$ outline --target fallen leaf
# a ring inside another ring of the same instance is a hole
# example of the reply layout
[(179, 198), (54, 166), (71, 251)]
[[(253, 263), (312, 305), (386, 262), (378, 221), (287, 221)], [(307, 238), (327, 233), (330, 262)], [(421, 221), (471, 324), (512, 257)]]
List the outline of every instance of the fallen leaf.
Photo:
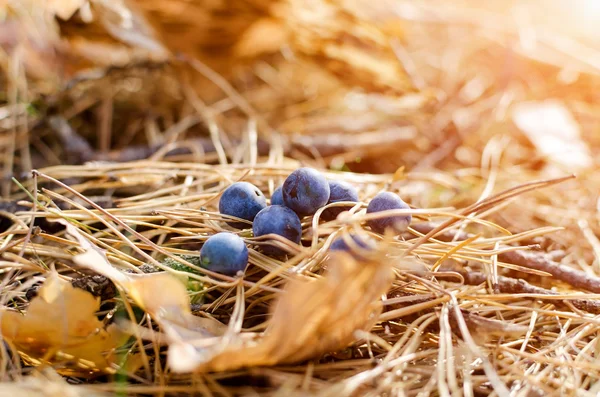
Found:
[(512, 117), (515, 124), (527, 137), (537, 149), (541, 155), (545, 156), (552, 164), (565, 168), (571, 172), (590, 167), (593, 163), (589, 148), (581, 138), (580, 127), (569, 110), (561, 102), (554, 100), (548, 100), (543, 102), (526, 102), (515, 105), (512, 111)]
[(168, 359), (169, 366), (173, 372), (211, 371), (223, 371), (246, 367), (298, 362), (319, 356), (324, 353), (344, 348), (356, 339), (355, 334), (358, 330), (369, 330), (376, 322), (381, 312), (380, 298), (388, 289), (392, 281), (392, 262), (379, 257), (359, 262), (347, 253), (332, 254), (327, 265), (328, 272), (325, 277), (311, 280), (298, 276), (290, 281), (272, 307), (269, 325), (264, 333), (238, 332), (213, 320), (192, 316), (189, 307), (189, 299), (183, 283), (170, 273), (157, 273), (140, 275), (123, 273), (111, 266), (102, 250), (92, 244), (72, 225), (62, 221), (67, 227), (67, 233), (76, 238), (85, 252), (74, 257), (74, 261), (107, 277), (120, 286), (143, 308), (154, 317), (165, 333), (169, 344)]
[(35, 366), (47, 363), (66, 362), (75, 362), (74, 366), (67, 365), (59, 372), (64, 375), (84, 375), (99, 372), (114, 372), (112, 366), (116, 359), (114, 349), (126, 342), (128, 336), (119, 331), (114, 324), (106, 328), (96, 316), (101, 301), (88, 292), (74, 287), (68, 281), (61, 279), (57, 273), (50, 273), (37, 295), (31, 302), (25, 315), (7, 308), (0, 308), (0, 326), (3, 338), (15, 347), (23, 359), (30, 364)]
[(58, 220), (67, 227), (68, 234), (75, 238), (85, 251), (73, 258), (74, 262), (110, 279), (124, 290), (138, 305), (152, 316), (161, 326), (172, 342), (186, 337), (190, 332), (196, 335), (210, 336), (221, 335), (225, 332), (226, 326), (215, 320), (208, 318), (201, 318), (191, 314), (189, 297), (185, 287), (185, 283), (179, 278), (170, 273), (164, 272), (145, 274), (124, 273), (111, 266), (103, 250), (94, 245), (88, 240), (73, 226), (62, 220)]
[(210, 340), (193, 339), (176, 344), (170, 353), (169, 363), (173, 371), (184, 372), (195, 370), (206, 371), (221, 371), (237, 369), (243, 367), (296, 363), (347, 347), (356, 339), (355, 334), (358, 330), (370, 330), (377, 320), (381, 311), (380, 296), (388, 290), (392, 279), (391, 263), (384, 261), (358, 262), (348, 253), (340, 253), (331, 256), (327, 266), (329, 271), (325, 278), (310, 281), (298, 278), (291, 281), (273, 307), (270, 324), (263, 335), (241, 334), (228, 340), (222, 338)]

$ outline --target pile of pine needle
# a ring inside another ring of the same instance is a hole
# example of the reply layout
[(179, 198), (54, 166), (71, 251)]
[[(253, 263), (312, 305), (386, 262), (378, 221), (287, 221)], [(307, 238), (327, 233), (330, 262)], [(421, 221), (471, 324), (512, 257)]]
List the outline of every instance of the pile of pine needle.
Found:
[[(3, 167), (0, 243), (1, 303), (0, 393), (43, 395), (153, 394), (374, 396), (383, 395), (597, 395), (600, 370), (596, 357), (600, 332), (600, 224), (597, 169), (599, 58), (586, 18), (558, 2), (507, 2), (503, 7), (481, 8), (474, 2), (367, 2), (237, 1), (228, 6), (191, 1), (53, 2), (41, 10), (28, 1), (4, 6), (0, 120)], [(333, 221), (304, 218), (302, 245), (280, 242), (289, 255), (276, 259), (260, 253), (264, 240), (230, 229), (216, 207), (221, 192), (234, 181), (251, 181), (269, 196), (291, 171), (304, 164), (322, 169), (327, 177), (356, 185), (362, 202)], [(237, 232), (249, 245), (250, 261), (243, 277), (223, 276), (198, 267), (199, 248), (210, 235), (224, 230)], [(383, 189), (397, 193), (412, 207), (413, 224), (402, 236), (375, 235), (365, 226), (367, 202)], [(380, 248), (368, 256), (333, 255), (328, 248), (335, 237), (368, 232)], [(562, 21), (540, 16), (540, 7), (562, 13)]]

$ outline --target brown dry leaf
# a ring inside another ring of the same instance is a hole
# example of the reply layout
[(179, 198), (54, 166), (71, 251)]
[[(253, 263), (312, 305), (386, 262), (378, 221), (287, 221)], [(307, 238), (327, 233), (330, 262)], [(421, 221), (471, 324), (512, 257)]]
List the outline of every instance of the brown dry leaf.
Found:
[(415, 89), (389, 43), (390, 30), (384, 32), (381, 27), (386, 25), (372, 15), (365, 18), (363, 14), (364, 3), (324, 1), (285, 0), (271, 3), (270, 15), (256, 20), (243, 32), (234, 47), (234, 55), (241, 57), (249, 57), (278, 52), (286, 46), (297, 56), (301, 57), (333, 75), (348, 87), (360, 87), (370, 92), (383, 92), (393, 94), (402, 94)]
[(97, 16), (101, 24), (111, 36), (134, 48), (147, 50), (146, 55), (153, 61), (164, 61), (168, 58), (169, 54), (165, 48), (158, 40), (154, 31), (141, 13), (130, 4), (125, 1), (105, 0), (95, 0), (94, 3)]
[(381, 306), (377, 299), (389, 289), (392, 279), (391, 262), (379, 260), (359, 263), (346, 253), (340, 253), (330, 258), (327, 276), (317, 280), (294, 279), (288, 284), (272, 310), (270, 324), (263, 335), (242, 334), (210, 340), (192, 339), (171, 346), (169, 364), (174, 371), (185, 372), (194, 370), (207, 371), (224, 371), (243, 367), (295, 363), (319, 356), (324, 353), (341, 349), (356, 340), (355, 332), (359, 330), (369, 330), (376, 322), (381, 311)]
[[(147, 22), (141, 13), (123, 0), (93, 0), (87, 5), (80, 21), (69, 21), (61, 24), (61, 34), (64, 42), (68, 44), (69, 53), (73, 56), (81, 57), (95, 65), (112, 66), (124, 66), (134, 62), (163, 62), (168, 59), (169, 53), (156, 37), (155, 32)], [(95, 34), (88, 34), (92, 32), (98, 32)]]
[(106, 276), (122, 287), (136, 302), (153, 316), (165, 332), (169, 342), (168, 364), (173, 372), (210, 371), (223, 371), (246, 367), (298, 362), (343, 348), (354, 341), (356, 330), (369, 330), (376, 322), (381, 312), (380, 296), (388, 290), (392, 280), (392, 262), (379, 258), (359, 263), (348, 254), (340, 253), (331, 257), (327, 265), (328, 273), (325, 277), (310, 281), (299, 277), (291, 280), (273, 307), (271, 320), (264, 334), (240, 333), (213, 320), (195, 317), (190, 313), (189, 301), (183, 284), (172, 275), (167, 273), (136, 275), (123, 273), (112, 267), (103, 252), (84, 238), (74, 226), (64, 222), (67, 227), (67, 232), (78, 240), (85, 253), (75, 256), (74, 261)]
[(59, 222), (65, 225), (69, 234), (74, 237), (85, 251), (81, 254), (75, 256), (73, 260), (77, 263), (107, 277), (126, 291), (131, 298), (160, 324), (171, 340), (177, 340), (189, 333), (196, 335), (212, 336), (224, 334), (226, 327), (214, 319), (196, 317), (191, 313), (189, 298), (183, 282), (172, 274), (166, 272), (146, 274), (127, 274), (120, 271), (111, 266), (104, 252), (90, 242), (74, 227), (65, 221), (59, 220)]
[(15, 2), (0, 3), (0, 64), (10, 79), (17, 80), (22, 72), (28, 77), (28, 88), (32, 88), (33, 93), (53, 93), (60, 89), (63, 79), (71, 77), (75, 72), (94, 66), (124, 66), (131, 62), (163, 62), (169, 57), (169, 53), (155, 36), (154, 32), (141, 13), (134, 9), (123, 0), (50, 0), (43, 2), (35, 0), (22, 0)]
[(74, 361), (76, 365), (61, 369), (60, 373), (66, 375), (83, 375), (99, 372), (114, 372), (112, 365), (116, 360), (114, 349), (126, 342), (128, 336), (119, 331), (115, 325), (105, 328), (103, 323), (94, 314), (99, 310), (100, 300), (84, 290), (73, 287), (70, 282), (60, 278), (57, 273), (51, 273), (39, 291), (38, 296), (32, 300), (25, 315), (5, 308), (0, 309), (0, 325), (4, 339), (15, 347), (24, 360), (33, 365), (39, 365), (48, 362)]
[(290, 30), (291, 46), (295, 51), (310, 58), (339, 78), (348, 86), (361, 87), (370, 92), (383, 92), (393, 94), (401, 94), (415, 90), (405, 71), (395, 55), (389, 43), (389, 37), (378, 26), (376, 22), (359, 17), (351, 5), (323, 1), (315, 2), (308, 2), (300, 0), (290, 0), (286, 3), (278, 4), (273, 13), (285, 21)]

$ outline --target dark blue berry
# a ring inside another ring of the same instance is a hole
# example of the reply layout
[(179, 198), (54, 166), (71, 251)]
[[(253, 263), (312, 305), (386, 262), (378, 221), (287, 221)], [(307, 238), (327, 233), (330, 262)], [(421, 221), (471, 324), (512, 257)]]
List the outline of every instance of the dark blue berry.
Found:
[[(401, 233), (407, 229), (412, 219), (412, 215), (408, 214), (409, 215), (399, 215), (369, 220), (368, 224), (374, 232), (383, 234), (388, 229), (389, 229), (396, 233)], [(368, 214), (397, 209), (410, 209), (409, 205), (402, 200), (398, 195), (390, 192), (381, 192), (372, 199), (367, 208), (367, 212)]]
[[(343, 201), (354, 202), (358, 202), (358, 193), (356, 188), (347, 182), (339, 181), (329, 181), (330, 194), (329, 199), (327, 204)], [(349, 210), (351, 206), (344, 206), (342, 207), (335, 207), (324, 210), (321, 217), (326, 220), (334, 220), (341, 212)]]
[[(284, 206), (276, 205), (272, 205), (259, 212), (253, 222), (253, 233), (255, 237), (271, 234), (277, 234), (297, 244), (301, 241), (302, 228), (300, 220), (294, 211)], [(262, 249), (264, 253), (277, 256), (285, 254), (285, 251), (277, 247), (267, 245), (263, 245)]]
[(239, 271), (243, 271), (248, 263), (248, 250), (243, 240), (238, 236), (232, 233), (225, 232), (221, 232), (210, 237), (204, 244), (201, 249), (200, 254), (201, 266), (212, 271), (228, 275), (234, 275)]
[[(366, 237), (357, 235), (356, 234), (352, 234), (348, 237), (351, 238), (355, 245), (362, 249), (367, 250), (371, 250), (375, 247), (375, 243), (370, 239)], [(335, 251), (341, 251), (352, 252), (354, 247), (349, 246), (346, 240), (343, 236), (340, 236), (334, 240), (330, 246), (330, 250)]]
[[(250, 221), (253, 221), (257, 213), (267, 206), (265, 198), (263, 194), (257, 187), (250, 183), (246, 182), (235, 182), (223, 192), (219, 202), (219, 212), (223, 214), (232, 216)], [(250, 227), (247, 223), (231, 221), (233, 222), (226, 222), (231, 226), (240, 229)]]
[(282, 190), (282, 194), (285, 205), (293, 210), (300, 216), (311, 215), (328, 202), (330, 193), (329, 184), (323, 175), (315, 169), (304, 167), (294, 171), (288, 176), (284, 182)]
[(276, 188), (273, 193), (271, 197), (271, 205), (285, 205), (283, 201), (282, 190), (282, 186), (281, 186), (277, 188)]

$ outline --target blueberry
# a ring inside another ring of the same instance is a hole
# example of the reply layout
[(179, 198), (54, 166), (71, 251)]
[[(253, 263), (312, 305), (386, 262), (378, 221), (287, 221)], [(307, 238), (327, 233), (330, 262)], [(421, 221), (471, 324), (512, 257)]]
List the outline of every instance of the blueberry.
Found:
[[(328, 204), (342, 201), (358, 202), (358, 193), (355, 187), (346, 182), (340, 181), (329, 181), (330, 195), (328, 202)], [(334, 220), (341, 212), (349, 210), (351, 206), (344, 206), (342, 207), (335, 207), (324, 210), (321, 217), (326, 220)]]
[[(284, 206), (278, 205), (272, 205), (260, 211), (254, 220), (253, 225), (253, 233), (255, 237), (271, 234), (277, 234), (297, 244), (300, 242), (302, 230), (300, 220), (294, 211)], [(262, 247), (263, 252), (270, 255), (279, 256), (285, 254), (285, 251), (277, 247), (266, 245)]]
[[(350, 237), (355, 244), (362, 249), (367, 250), (371, 250), (375, 247), (375, 243), (370, 239), (366, 237), (357, 235), (352, 233), (349, 237)], [(330, 251), (341, 251), (352, 252), (354, 248), (347, 244), (346, 239), (342, 236), (340, 236), (334, 240), (330, 246)]]
[(314, 214), (319, 208), (325, 205), (329, 199), (330, 192), (329, 185), (323, 175), (315, 169), (304, 167), (294, 171), (288, 176), (284, 182), (282, 190), (282, 194), (285, 205), (295, 211), (299, 216), (310, 215)]
[[(390, 192), (381, 192), (374, 197), (368, 205), (367, 210), (367, 214), (397, 209), (410, 209), (409, 205), (404, 202), (398, 195)], [(412, 219), (412, 215), (408, 214), (409, 215), (399, 215), (369, 220), (368, 224), (373, 231), (383, 234), (388, 228), (397, 233), (400, 233), (406, 230)]]
[[(250, 183), (246, 182), (235, 182), (223, 192), (219, 202), (219, 212), (223, 214), (233, 216), (250, 221), (253, 221), (257, 213), (266, 207), (266, 200), (263, 194), (257, 187)], [(226, 222), (231, 226), (240, 229), (248, 227), (246, 223), (232, 221), (234, 222)]]
[(284, 205), (282, 193), (282, 186), (276, 188), (273, 193), (271, 197), (271, 205)]
[(239, 271), (243, 271), (248, 263), (248, 250), (243, 240), (238, 236), (232, 233), (226, 232), (221, 232), (210, 237), (203, 245), (200, 252), (200, 262), (201, 266), (209, 270), (220, 273), (230, 275), (234, 275)]

